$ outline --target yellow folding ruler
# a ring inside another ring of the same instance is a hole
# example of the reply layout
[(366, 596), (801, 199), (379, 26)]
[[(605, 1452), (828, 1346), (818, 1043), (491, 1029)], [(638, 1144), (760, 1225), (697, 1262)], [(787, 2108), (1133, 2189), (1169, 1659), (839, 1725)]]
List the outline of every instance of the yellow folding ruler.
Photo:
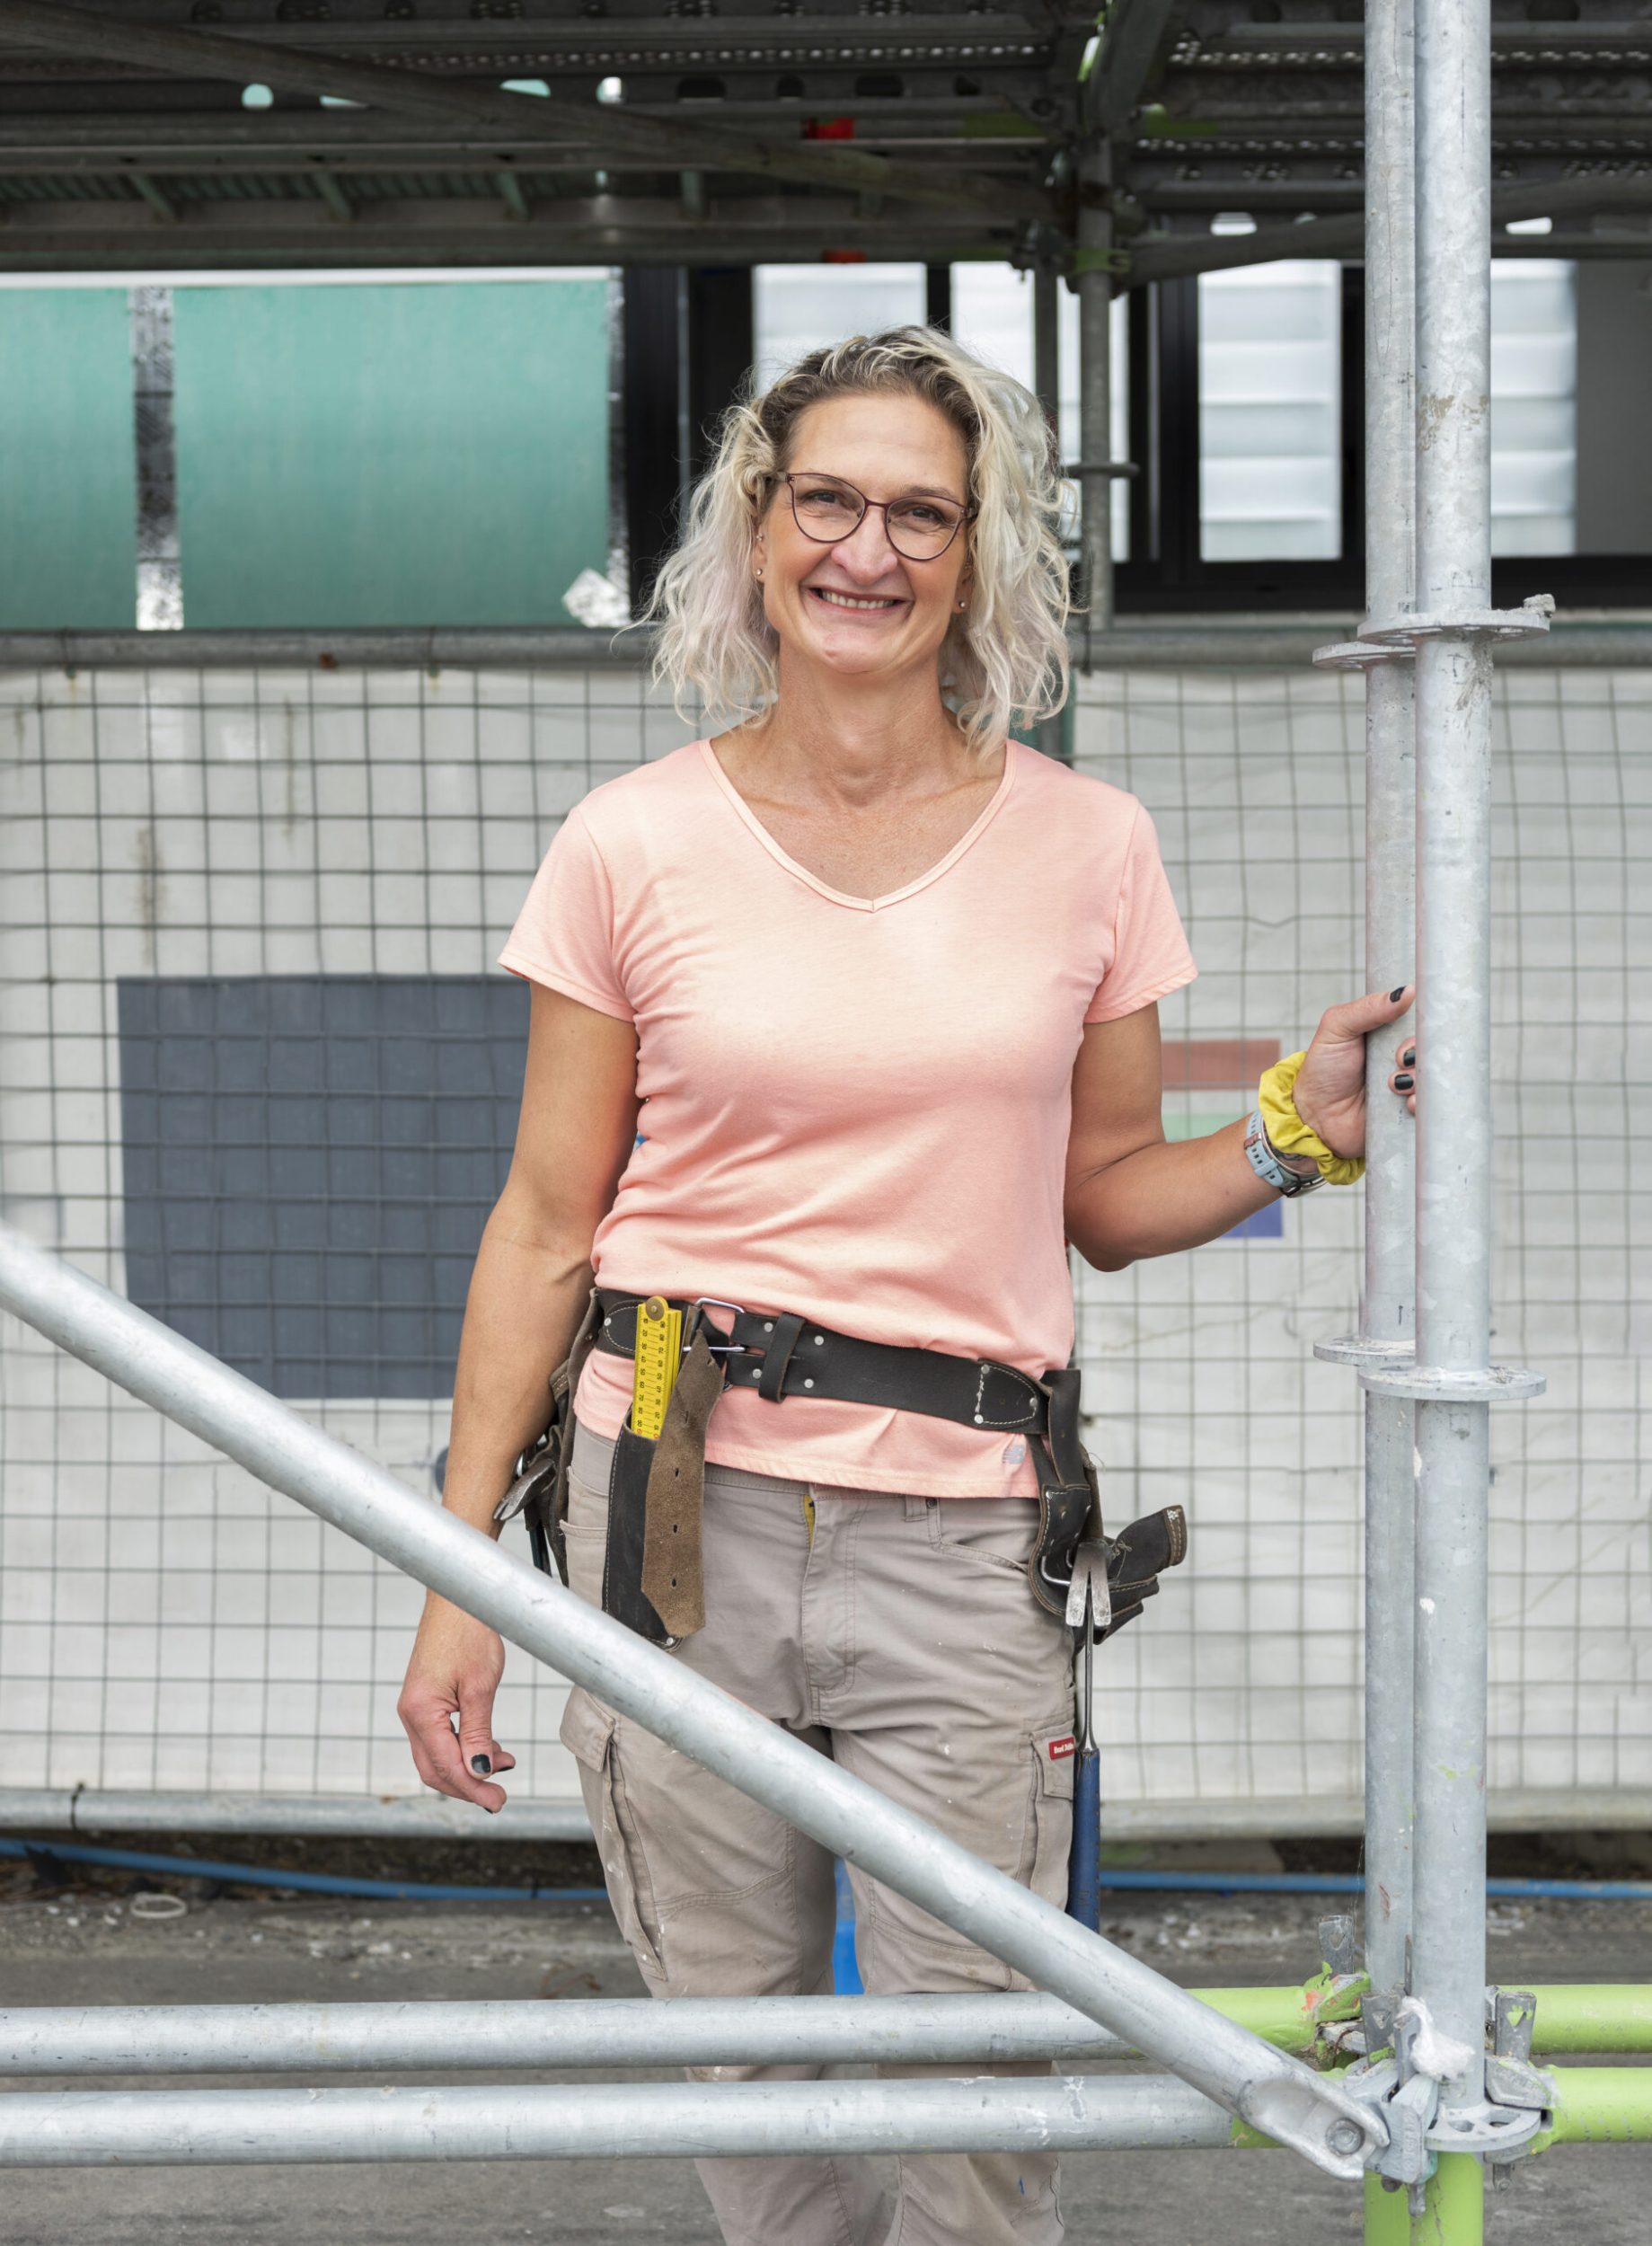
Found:
[(680, 1364), (682, 1313), (669, 1306), (664, 1298), (653, 1295), (641, 1305), (637, 1314), (633, 1371), (633, 1400), (630, 1424), (634, 1433), (655, 1440), (659, 1437)]

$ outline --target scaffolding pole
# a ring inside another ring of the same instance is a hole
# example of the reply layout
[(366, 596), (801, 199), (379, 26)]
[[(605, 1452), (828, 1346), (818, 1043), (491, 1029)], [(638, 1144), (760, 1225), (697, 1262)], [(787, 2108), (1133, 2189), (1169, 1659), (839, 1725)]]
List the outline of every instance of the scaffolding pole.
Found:
[[(1366, 24), (1365, 398), (1367, 615), (1390, 617), (1414, 606), (1414, 207), (1413, 0), (1368, 0)], [(1365, 1392), (1365, 1959), (1374, 1990), (1397, 1993), (1404, 1988), (1411, 1924), (1414, 1408), (1410, 1399)], [(1416, 813), (1413, 665), (1409, 650), (1391, 650), (1365, 669), (1365, 988), (1392, 988), (1413, 980)], [(1364, 1352), (1404, 1357), (1414, 1342), (1414, 1135), (1411, 1118), (1386, 1087), (1403, 1022), (1368, 1042), (1365, 1275), (1359, 1340)]]
[(1221, 2108), (1173, 2077), (1137, 2075), (1117, 2078), (544, 2085), (478, 2084), (333, 2089), (13, 2092), (0, 2102), (0, 2167), (487, 2161), (1022, 2151), (1029, 2143), (1052, 2151), (1215, 2148), (1259, 2143)]
[[(1411, 1402), (1415, 1517), (1410, 1574), (1412, 1678), (1410, 1904), (1407, 2013), (1393, 2031), (1398, 2089), (1422, 2132), (1404, 2172), (1412, 2238), (1439, 2246), (1478, 2246), (1483, 2224), (1483, 2155), (1510, 2125), (1510, 2109), (1486, 2101), (1485, 1922), (1489, 1431), (1490, 1402), (1539, 1393), (1542, 1379), (1490, 1365), (1492, 1104), (1490, 1071), (1491, 641), (1547, 629), (1541, 600), (1508, 615), (1490, 609), (1489, 499), (1490, 22), (1489, 0), (1416, 0), (1413, 88), (1415, 149), (1415, 593), (1403, 601), (1404, 520), (1387, 479), (1394, 430), (1385, 430), (1383, 504), (1400, 553), (1386, 553), (1373, 525), (1378, 600), (1360, 635), (1377, 650), (1415, 649), (1417, 1046), (1415, 1340), (1413, 1362), (1361, 1370), (1370, 1404)], [(1373, 47), (1372, 117), (1388, 170), (1371, 178), (1369, 199), (1389, 204), (1371, 236), (1391, 268), (1405, 203), (1394, 191), (1405, 56), (1388, 25)], [(1405, 1752), (1374, 1704), (1366, 1726), (1379, 1764), (1368, 1778), (1376, 1848), (1397, 1868), (1404, 1840), (1396, 1790)], [(1373, 1533), (1374, 1618), (1389, 1628), (1406, 1574), (1397, 1521)], [(1367, 1695), (1404, 1697), (1388, 1648), (1368, 1646)], [(1391, 2238), (1398, 2212), (1380, 2195), (1367, 2196), (1367, 2238)], [(1405, 1950), (1391, 1923), (1376, 1932), (1386, 1982)], [(1373, 376), (1396, 411), (1402, 389), (1373, 359)], [(1403, 312), (1390, 304), (1382, 323), (1386, 345), (1403, 331)], [(1380, 1086), (1391, 1065), (1385, 1053), (1368, 1081)], [(1384, 1238), (1380, 1268), (1394, 1269)]]
[[(1490, 646), (1472, 631), (1436, 631), (1417, 642), (1418, 1053), (1426, 1075), (1417, 1113), (1417, 1362), (1467, 1393), (1422, 1398), (1416, 1404), (1414, 1994), (1460, 2058), (1440, 2079), (1443, 2108), (1474, 2109), (1484, 2096), (1485, 1816), (1492, 1116), (1490, 1091)], [(1417, 23), (1418, 606), (1446, 620), (1489, 608), (1489, 0), (1418, 0)], [(1443, 2178), (1428, 2187), (1461, 2227), (1480, 2177)]]
[(324, 1434), (242, 1375), (11, 1228), (0, 1226), (0, 1306), (387, 1560), (910, 1900), (1106, 2027), (1265, 2134), (1290, 2145), (1325, 2171), (1352, 2181), (1388, 2141), (1384, 2119), (1341, 2089), (1205, 2005), (671, 1658), (503, 1550), (490, 1537), (410, 1491), (385, 1470)]
[[(0, 2077), (462, 2069), (868, 2065), (973, 2065), (1038, 2060), (1092, 2062), (1131, 2056), (1122, 2040), (1057, 2000), (1038, 1992), (898, 1996), (638, 1999), (544, 2002), (460, 2000), (156, 2005), (34, 2005), (0, 2010)], [(1544, 2054), (1652, 2053), (1652, 1987), (1541, 1985), (1531, 1992)], [(1314, 1984), (1305, 1988), (1216, 1988), (1194, 1991), (1203, 2002), (1275, 2044), (1304, 2056), (1324, 2047)], [(1341, 2018), (1323, 2023), (1335, 2038)]]
[(1077, 226), (1079, 330), (1080, 482), (1081, 485), (1085, 668), (1092, 667), (1096, 640), (1111, 629), (1114, 602), (1111, 508), (1112, 503), (1110, 323), (1112, 291), (1110, 263), (1113, 243), (1109, 152), (1105, 139), (1098, 137), (1086, 146), (1080, 161), (1080, 199)]

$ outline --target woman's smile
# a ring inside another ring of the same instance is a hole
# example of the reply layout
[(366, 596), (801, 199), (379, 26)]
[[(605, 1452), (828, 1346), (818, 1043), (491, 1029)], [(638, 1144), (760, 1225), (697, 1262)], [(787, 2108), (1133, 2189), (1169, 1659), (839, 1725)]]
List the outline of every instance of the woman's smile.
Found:
[(885, 615), (906, 607), (908, 604), (901, 597), (852, 594), (836, 588), (810, 585), (804, 588), (820, 603), (844, 612), (873, 615)]

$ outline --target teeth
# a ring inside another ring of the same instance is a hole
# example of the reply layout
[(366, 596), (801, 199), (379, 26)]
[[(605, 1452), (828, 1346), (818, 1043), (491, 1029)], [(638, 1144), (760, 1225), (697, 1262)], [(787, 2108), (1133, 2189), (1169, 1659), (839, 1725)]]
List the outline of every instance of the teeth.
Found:
[(827, 588), (814, 588), (823, 599), (834, 605), (860, 609), (883, 609), (897, 605), (891, 597), (867, 598), (850, 597)]

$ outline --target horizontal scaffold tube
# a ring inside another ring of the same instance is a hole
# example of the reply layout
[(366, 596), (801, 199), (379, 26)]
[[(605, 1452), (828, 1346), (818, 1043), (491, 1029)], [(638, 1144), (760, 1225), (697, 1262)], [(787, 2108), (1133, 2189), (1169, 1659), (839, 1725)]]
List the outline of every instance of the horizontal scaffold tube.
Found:
[[(163, 2006), (35, 2006), (0, 2011), (0, 2077), (207, 2073), (333, 2072), (515, 2066), (569, 2068), (1090, 2060), (1127, 2055), (1123, 2040), (1056, 1998), (1034, 1993), (1018, 1994), (600, 2001), (561, 2003), (455, 2001)], [(1624, 1986), (1538, 1988), (1536, 2049), (1542, 2054), (1652, 2051), (1652, 1987)], [(1315, 2038), (1312, 1988), (1196, 1989), (1201, 2002), (1282, 2048), (1306, 2054)]]
[(1539, 2150), (1556, 2144), (1607, 2144), (1652, 2140), (1652, 2067), (1569, 2067), (1555, 2070), (1550, 2076), (1556, 2090), (1553, 2128), (1536, 2143)]
[[(1127, 2045), (1059, 2000), (1041, 1994), (892, 1997), (640, 2000), (562, 2003), (492, 2002), (33, 2007), (0, 2011), (0, 2075), (523, 2066), (623, 2068), (626, 2066), (976, 2062), (1123, 2056)], [(1312, 2038), (1299, 1990), (1200, 1992), (1215, 2009), (1287, 2048), (1304, 2047)]]
[[(433, 1795), (306, 1795), (234, 1791), (190, 1792), (137, 1790), (0, 1788), (0, 1831), (75, 1833), (90, 1837), (122, 1833), (161, 1834), (192, 1832), (334, 1836), (461, 1837), (473, 1845), (525, 1841), (590, 1842), (591, 1829), (583, 1804), (576, 1800), (512, 1800), (496, 1816), (479, 1815), (473, 1804)], [(1110, 1844), (1235, 1836), (1358, 1835), (1365, 1829), (1359, 1797), (1321, 1792), (1312, 1796), (1184, 1797), (1107, 1802), (1106, 1825)], [(1611, 1790), (1502, 1789), (1487, 1795), (1490, 1828), (1510, 1832), (1641, 1830), (1652, 1826), (1652, 1788), (1625, 1786)]]
[(8, 1226), (0, 1226), (0, 1305), (364, 1544), (859, 1867), (999, 1958), (1326, 2172), (1353, 2180), (1387, 2138), (1384, 2122), (1334, 2083), (1227, 2020), (817, 1753), (399, 1481), (386, 1470), (316, 1428), (249, 1380)]
[[(611, 632), (561, 626), (516, 627), (379, 627), (172, 631), (15, 631), (0, 632), (0, 669), (35, 668), (70, 672), (111, 668), (129, 669), (299, 668), (403, 668), (641, 669), (653, 658), (653, 635), (642, 627)], [(1347, 636), (1353, 622), (1345, 613), (1300, 623), (1279, 618), (1202, 619), (1199, 624), (1131, 618), (1085, 641), (1081, 628), (1072, 633), (1073, 658), (1091, 669), (1299, 668), (1329, 637)], [(1652, 660), (1652, 625), (1639, 618), (1602, 622), (1562, 620), (1542, 640), (1515, 641), (1499, 650), (1499, 662), (1542, 668), (1645, 667)]]
[(665, 2157), (854, 2153), (1215, 2148), (1243, 2141), (1245, 2134), (1223, 2109), (1171, 2076), (1012, 2080), (571, 2085), (456, 2085), (369, 2089), (15, 2092), (0, 2101), (0, 2167)]

